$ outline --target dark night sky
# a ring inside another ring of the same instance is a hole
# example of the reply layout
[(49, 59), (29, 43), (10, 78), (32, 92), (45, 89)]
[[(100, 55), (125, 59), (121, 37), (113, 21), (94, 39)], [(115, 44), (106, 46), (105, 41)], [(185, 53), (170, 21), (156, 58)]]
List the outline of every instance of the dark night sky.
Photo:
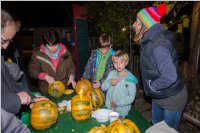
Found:
[(72, 4), (77, 4), (82, 5), (85, 3), (80, 1), (79, 2), (67, 1), (61, 1), (57, 2), (53, 1), (2, 1), (1, 4), (2, 9), (4, 9), (8, 11), (16, 20), (21, 20), (22, 23), (22, 27), (71, 27), (73, 23)]
[[(21, 20), (22, 24), (22, 27), (72, 27), (73, 23), (72, 4), (74, 4), (83, 5), (87, 3), (87, 1), (40, 1), (2, 1), (1, 4), (2, 9), (4, 9), (10, 12), (13, 17), (17, 20)], [(178, 16), (178, 18), (183, 14), (188, 14), (189, 16), (192, 12), (192, 2), (188, 2), (191, 3), (183, 9), (181, 11)], [(151, 5), (152, 2), (132, 2), (132, 4), (136, 7), (141, 6), (145, 6), (142, 4), (147, 4)], [(167, 20), (168, 21), (172, 19), (170, 16)]]

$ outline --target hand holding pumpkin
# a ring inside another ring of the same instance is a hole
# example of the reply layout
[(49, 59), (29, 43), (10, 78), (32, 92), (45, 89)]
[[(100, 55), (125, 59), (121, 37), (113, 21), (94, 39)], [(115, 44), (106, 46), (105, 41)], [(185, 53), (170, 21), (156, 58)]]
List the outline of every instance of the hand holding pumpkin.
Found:
[(27, 92), (21, 91), (23, 92), (18, 92), (17, 95), (19, 96), (21, 103), (21, 104), (25, 105), (26, 103), (26, 105), (30, 103), (31, 102), (31, 98), (28, 94)]
[(50, 77), (47, 73), (47, 75), (45, 75), (44, 79), (50, 84), (55, 82), (55, 80), (51, 75)]

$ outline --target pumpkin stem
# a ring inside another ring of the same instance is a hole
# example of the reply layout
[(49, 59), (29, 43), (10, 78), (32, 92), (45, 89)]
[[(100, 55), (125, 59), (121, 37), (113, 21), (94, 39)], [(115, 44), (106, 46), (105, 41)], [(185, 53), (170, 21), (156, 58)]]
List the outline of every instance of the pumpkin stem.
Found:
[(124, 124), (124, 118), (120, 118), (120, 124)]

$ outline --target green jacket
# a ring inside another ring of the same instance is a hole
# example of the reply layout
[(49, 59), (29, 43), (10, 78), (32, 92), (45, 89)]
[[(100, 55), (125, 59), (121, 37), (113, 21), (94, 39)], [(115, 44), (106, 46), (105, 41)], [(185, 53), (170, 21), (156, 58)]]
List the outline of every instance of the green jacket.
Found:
[(65, 45), (60, 44), (62, 47), (61, 51), (64, 50), (63, 54), (60, 57), (60, 59), (56, 68), (56, 70), (54, 70), (54, 67), (49, 56), (45, 54), (44, 50), (41, 45), (40, 50), (39, 50), (34, 53), (33, 54), (31, 60), (29, 64), (29, 73), (30, 77), (37, 79), (38, 79), (38, 84), (39, 88), (42, 93), (47, 94), (48, 84), (45, 80), (43, 80), (39, 79), (39, 75), (42, 73), (45, 73), (51, 76), (57, 81), (62, 81), (66, 85), (70, 75), (75, 75), (74, 64), (71, 56), (69, 51), (63, 46)]

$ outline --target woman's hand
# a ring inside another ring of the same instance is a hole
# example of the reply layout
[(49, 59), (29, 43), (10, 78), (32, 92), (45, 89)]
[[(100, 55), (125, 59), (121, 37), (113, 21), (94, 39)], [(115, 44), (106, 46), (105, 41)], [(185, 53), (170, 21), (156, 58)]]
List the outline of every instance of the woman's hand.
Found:
[(55, 82), (55, 79), (47, 74), (48, 75), (45, 75), (44, 79), (50, 84)]
[(112, 86), (116, 86), (119, 82), (117, 79), (110, 79), (110, 82)]
[(95, 88), (100, 88), (101, 84), (100, 81), (94, 81), (92, 85), (94, 89)]
[(74, 76), (72, 75), (70, 75), (67, 85), (73, 84), (72, 85), (72, 87), (75, 88), (76, 84), (75, 79), (74, 81)]
[(21, 103), (21, 104), (26, 105), (27, 105), (31, 102), (31, 98), (27, 92), (21, 91), (23, 92), (18, 92), (17, 95), (19, 96)]
[(76, 84), (75, 80), (69, 80), (67, 84), (68, 85), (72, 84), (72, 87), (75, 88)]

